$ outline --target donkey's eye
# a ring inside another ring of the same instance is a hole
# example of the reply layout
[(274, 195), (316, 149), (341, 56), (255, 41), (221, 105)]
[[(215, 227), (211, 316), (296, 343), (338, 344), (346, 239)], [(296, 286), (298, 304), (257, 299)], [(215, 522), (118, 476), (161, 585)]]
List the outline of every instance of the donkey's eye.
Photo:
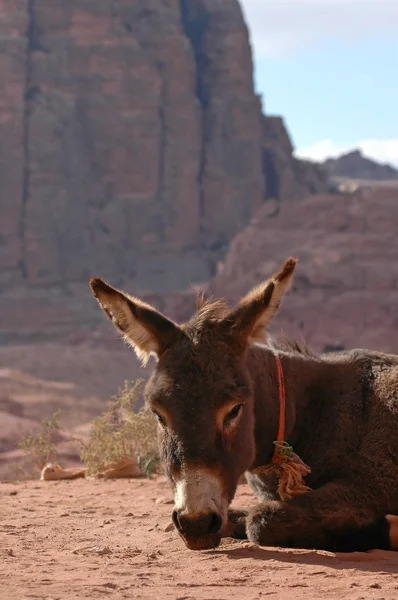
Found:
[(234, 407), (226, 416), (224, 419), (224, 424), (225, 426), (229, 424), (235, 419), (237, 418), (241, 411), (243, 405), (242, 404), (238, 404), (234, 406)]
[(162, 427), (166, 428), (167, 426), (165, 420), (163, 418), (158, 412), (154, 411), (153, 412), (154, 415), (158, 421), (162, 426)]

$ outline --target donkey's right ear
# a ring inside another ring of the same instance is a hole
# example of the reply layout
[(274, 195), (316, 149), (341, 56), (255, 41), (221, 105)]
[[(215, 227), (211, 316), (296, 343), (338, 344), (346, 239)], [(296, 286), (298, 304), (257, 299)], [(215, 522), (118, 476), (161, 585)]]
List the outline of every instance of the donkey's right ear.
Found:
[(99, 278), (92, 278), (89, 283), (93, 294), (102, 309), (107, 316), (122, 333), (124, 338), (134, 349), (141, 362), (145, 365), (152, 354), (158, 359), (162, 353), (181, 332), (180, 328), (150, 305), (134, 297), (128, 295), (112, 287)]

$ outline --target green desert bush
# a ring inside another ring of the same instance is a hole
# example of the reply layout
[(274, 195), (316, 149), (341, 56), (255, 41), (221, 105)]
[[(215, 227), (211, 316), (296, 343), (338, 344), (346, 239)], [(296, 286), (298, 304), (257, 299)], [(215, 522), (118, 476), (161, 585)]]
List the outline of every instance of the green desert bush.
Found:
[(143, 381), (139, 380), (135, 382), (125, 382), (124, 386), (109, 404), (107, 411), (93, 421), (89, 441), (81, 443), (81, 458), (88, 468), (88, 473), (94, 475), (100, 473), (106, 464), (124, 459), (136, 459), (141, 469), (148, 477), (159, 470), (159, 460), (157, 447), (156, 420), (150, 411), (144, 407), (138, 408)]
[(35, 466), (40, 470), (48, 463), (53, 461), (57, 458), (57, 453), (55, 445), (61, 429), (59, 421), (63, 411), (56, 411), (49, 419), (41, 422), (40, 430), (36, 433), (31, 433), (26, 435), (19, 441), (18, 446), (25, 454), (31, 458)]

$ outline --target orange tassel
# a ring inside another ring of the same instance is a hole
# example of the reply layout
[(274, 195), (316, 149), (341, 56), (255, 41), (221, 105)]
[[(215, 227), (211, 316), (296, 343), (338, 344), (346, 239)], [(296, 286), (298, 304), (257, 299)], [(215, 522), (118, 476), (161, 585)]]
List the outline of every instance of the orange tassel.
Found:
[(281, 500), (286, 500), (298, 495), (308, 492), (311, 488), (305, 485), (303, 478), (311, 472), (311, 469), (302, 461), (298, 455), (293, 452), (293, 448), (285, 441), (276, 441), (273, 459), (271, 464), (254, 469), (252, 473), (260, 475), (274, 472), (278, 478), (278, 486), (277, 490)]

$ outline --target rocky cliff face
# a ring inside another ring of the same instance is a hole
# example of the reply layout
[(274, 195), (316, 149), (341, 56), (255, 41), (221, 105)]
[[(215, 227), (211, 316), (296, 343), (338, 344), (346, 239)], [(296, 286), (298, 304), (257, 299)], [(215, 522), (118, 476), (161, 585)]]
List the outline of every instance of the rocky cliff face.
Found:
[(273, 328), (276, 333), (282, 329), (290, 336), (305, 340), (315, 349), (364, 347), (398, 353), (397, 331), (398, 327), (397, 309), (398, 293), (398, 247), (396, 242), (398, 217), (398, 190), (385, 188), (360, 191), (353, 195), (315, 195), (291, 205), (284, 203), (279, 214), (264, 206), (250, 225), (233, 240), (225, 260), (211, 284), (209, 291), (218, 296), (223, 295), (235, 302), (252, 287), (270, 276), (290, 254), (299, 257), (293, 288), (286, 298)]
[(2, 46), (1, 79), (5, 84), (0, 107), (0, 214), (0, 285), (4, 288), (52, 288), (86, 281), (94, 271), (117, 282), (127, 278), (137, 290), (162, 291), (183, 289), (193, 282), (207, 280), (231, 238), (248, 222), (268, 197), (298, 198), (318, 189), (291, 156), (291, 146), (281, 121), (262, 117), (260, 103), (253, 90), (251, 55), (247, 32), (237, 0), (52, 0), (15, 0), (11, 6), (6, 0), (0, 0)]
[(282, 118), (273, 116), (262, 116), (262, 132), (263, 172), (265, 177), (266, 191), (266, 197), (277, 201), (278, 207), (281, 201), (287, 202), (299, 200), (311, 194), (324, 193), (329, 190), (329, 185), (326, 170), (320, 165), (306, 161), (296, 159), (293, 155), (293, 147), (286, 127)]

